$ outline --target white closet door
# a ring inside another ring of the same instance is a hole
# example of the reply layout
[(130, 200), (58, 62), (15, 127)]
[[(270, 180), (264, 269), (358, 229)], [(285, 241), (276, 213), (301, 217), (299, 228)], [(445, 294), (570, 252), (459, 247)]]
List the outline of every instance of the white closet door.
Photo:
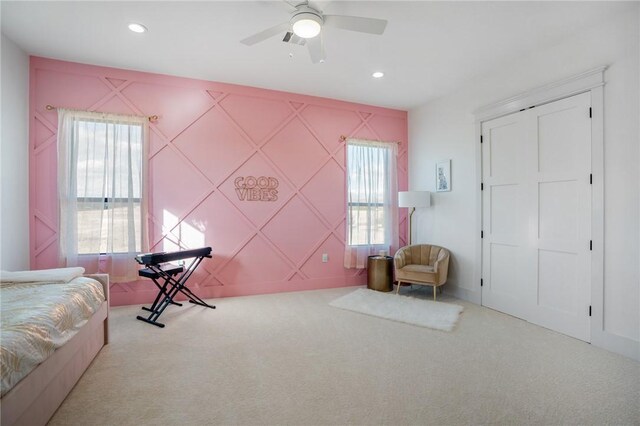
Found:
[(530, 163), (526, 169), (534, 173), (529, 173), (527, 185), (531, 191), (531, 238), (529, 242), (532, 258), (531, 288), (533, 307), (529, 321), (585, 341), (590, 341), (589, 309), (591, 290), (591, 255), (590, 251), (591, 229), (591, 144), (590, 93), (585, 93), (527, 110), (527, 135), (532, 139), (530, 144), (535, 150), (529, 158)]
[(590, 173), (591, 165), (591, 121), (589, 117), (590, 93), (585, 93), (483, 123), (482, 129), (483, 139), (483, 276), (482, 301), (484, 305), (583, 340), (590, 341), (589, 309), (591, 285), (590, 279), (591, 199)]
[(526, 240), (527, 222), (525, 177), (525, 124), (523, 114), (517, 113), (483, 123), (482, 127), (483, 141), (482, 157), (483, 163), (483, 276), (482, 305), (522, 318), (527, 318), (526, 305), (526, 277), (523, 273), (526, 267), (525, 251), (523, 245)]

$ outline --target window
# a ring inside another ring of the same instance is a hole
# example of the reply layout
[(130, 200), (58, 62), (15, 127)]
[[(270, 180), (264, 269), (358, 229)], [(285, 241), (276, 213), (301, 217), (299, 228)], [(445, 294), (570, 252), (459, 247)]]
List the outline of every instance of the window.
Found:
[[(67, 265), (81, 265), (78, 256), (82, 255), (85, 262), (100, 255), (111, 255), (111, 266), (120, 272), (124, 269), (113, 263), (131, 263), (132, 254), (145, 250), (146, 234), (144, 224), (146, 214), (144, 194), (145, 170), (145, 140), (148, 129), (148, 121), (146, 117), (129, 116), (73, 111), (59, 109), (58, 148), (58, 183), (60, 207), (60, 255)], [(122, 255), (120, 260), (112, 260), (117, 255)], [(119, 276), (127, 275), (123, 271)]]
[(77, 175), (77, 220), (78, 254), (141, 252), (141, 203), (142, 125), (79, 119), (75, 123), (78, 138), (76, 171)]
[(347, 226), (345, 262), (345, 267), (363, 267), (364, 261), (369, 254), (376, 254), (380, 249), (389, 252), (392, 246), (397, 246), (397, 220), (398, 214), (397, 201), (397, 144), (381, 142), (349, 139), (347, 143)]
[(384, 206), (385, 200), (388, 196), (387, 173), (386, 165), (391, 154), (390, 149), (384, 147), (351, 144), (347, 146), (348, 169), (348, 224), (348, 245), (385, 245), (385, 227), (386, 223)]

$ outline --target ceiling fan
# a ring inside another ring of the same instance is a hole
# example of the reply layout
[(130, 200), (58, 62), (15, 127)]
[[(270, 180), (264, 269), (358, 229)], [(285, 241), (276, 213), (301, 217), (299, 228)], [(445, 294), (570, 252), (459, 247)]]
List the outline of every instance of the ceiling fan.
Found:
[(309, 50), (312, 63), (324, 62), (325, 56), (323, 41), (323, 27), (333, 27), (346, 30), (378, 35), (383, 34), (388, 21), (381, 19), (340, 15), (325, 15), (319, 10), (310, 6), (308, 0), (295, 5), (285, 1), (289, 5), (294, 8), (288, 21), (274, 26), (241, 40), (243, 44), (250, 46), (265, 40), (280, 33), (292, 31), (297, 36), (303, 39)]

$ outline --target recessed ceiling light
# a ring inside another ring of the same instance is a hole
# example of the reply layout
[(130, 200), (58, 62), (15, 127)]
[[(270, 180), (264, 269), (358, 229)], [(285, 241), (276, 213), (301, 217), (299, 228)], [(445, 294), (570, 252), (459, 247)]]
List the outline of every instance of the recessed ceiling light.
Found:
[(384, 75), (384, 73), (379, 71), (375, 72), (372, 75), (373, 78), (377, 78), (378, 79), (383, 77)]
[(147, 29), (144, 25), (137, 23), (130, 23), (128, 26), (129, 30), (130, 30), (136, 33), (143, 33), (147, 31)]

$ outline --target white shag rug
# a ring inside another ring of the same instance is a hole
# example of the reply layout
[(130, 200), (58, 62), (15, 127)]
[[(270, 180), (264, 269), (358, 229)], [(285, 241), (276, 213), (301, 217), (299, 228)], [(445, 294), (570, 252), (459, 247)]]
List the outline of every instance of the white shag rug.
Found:
[(450, 332), (456, 324), (463, 307), (458, 305), (427, 300), (404, 296), (393, 293), (387, 293), (366, 289), (359, 289), (331, 302), (330, 306), (391, 320)]

